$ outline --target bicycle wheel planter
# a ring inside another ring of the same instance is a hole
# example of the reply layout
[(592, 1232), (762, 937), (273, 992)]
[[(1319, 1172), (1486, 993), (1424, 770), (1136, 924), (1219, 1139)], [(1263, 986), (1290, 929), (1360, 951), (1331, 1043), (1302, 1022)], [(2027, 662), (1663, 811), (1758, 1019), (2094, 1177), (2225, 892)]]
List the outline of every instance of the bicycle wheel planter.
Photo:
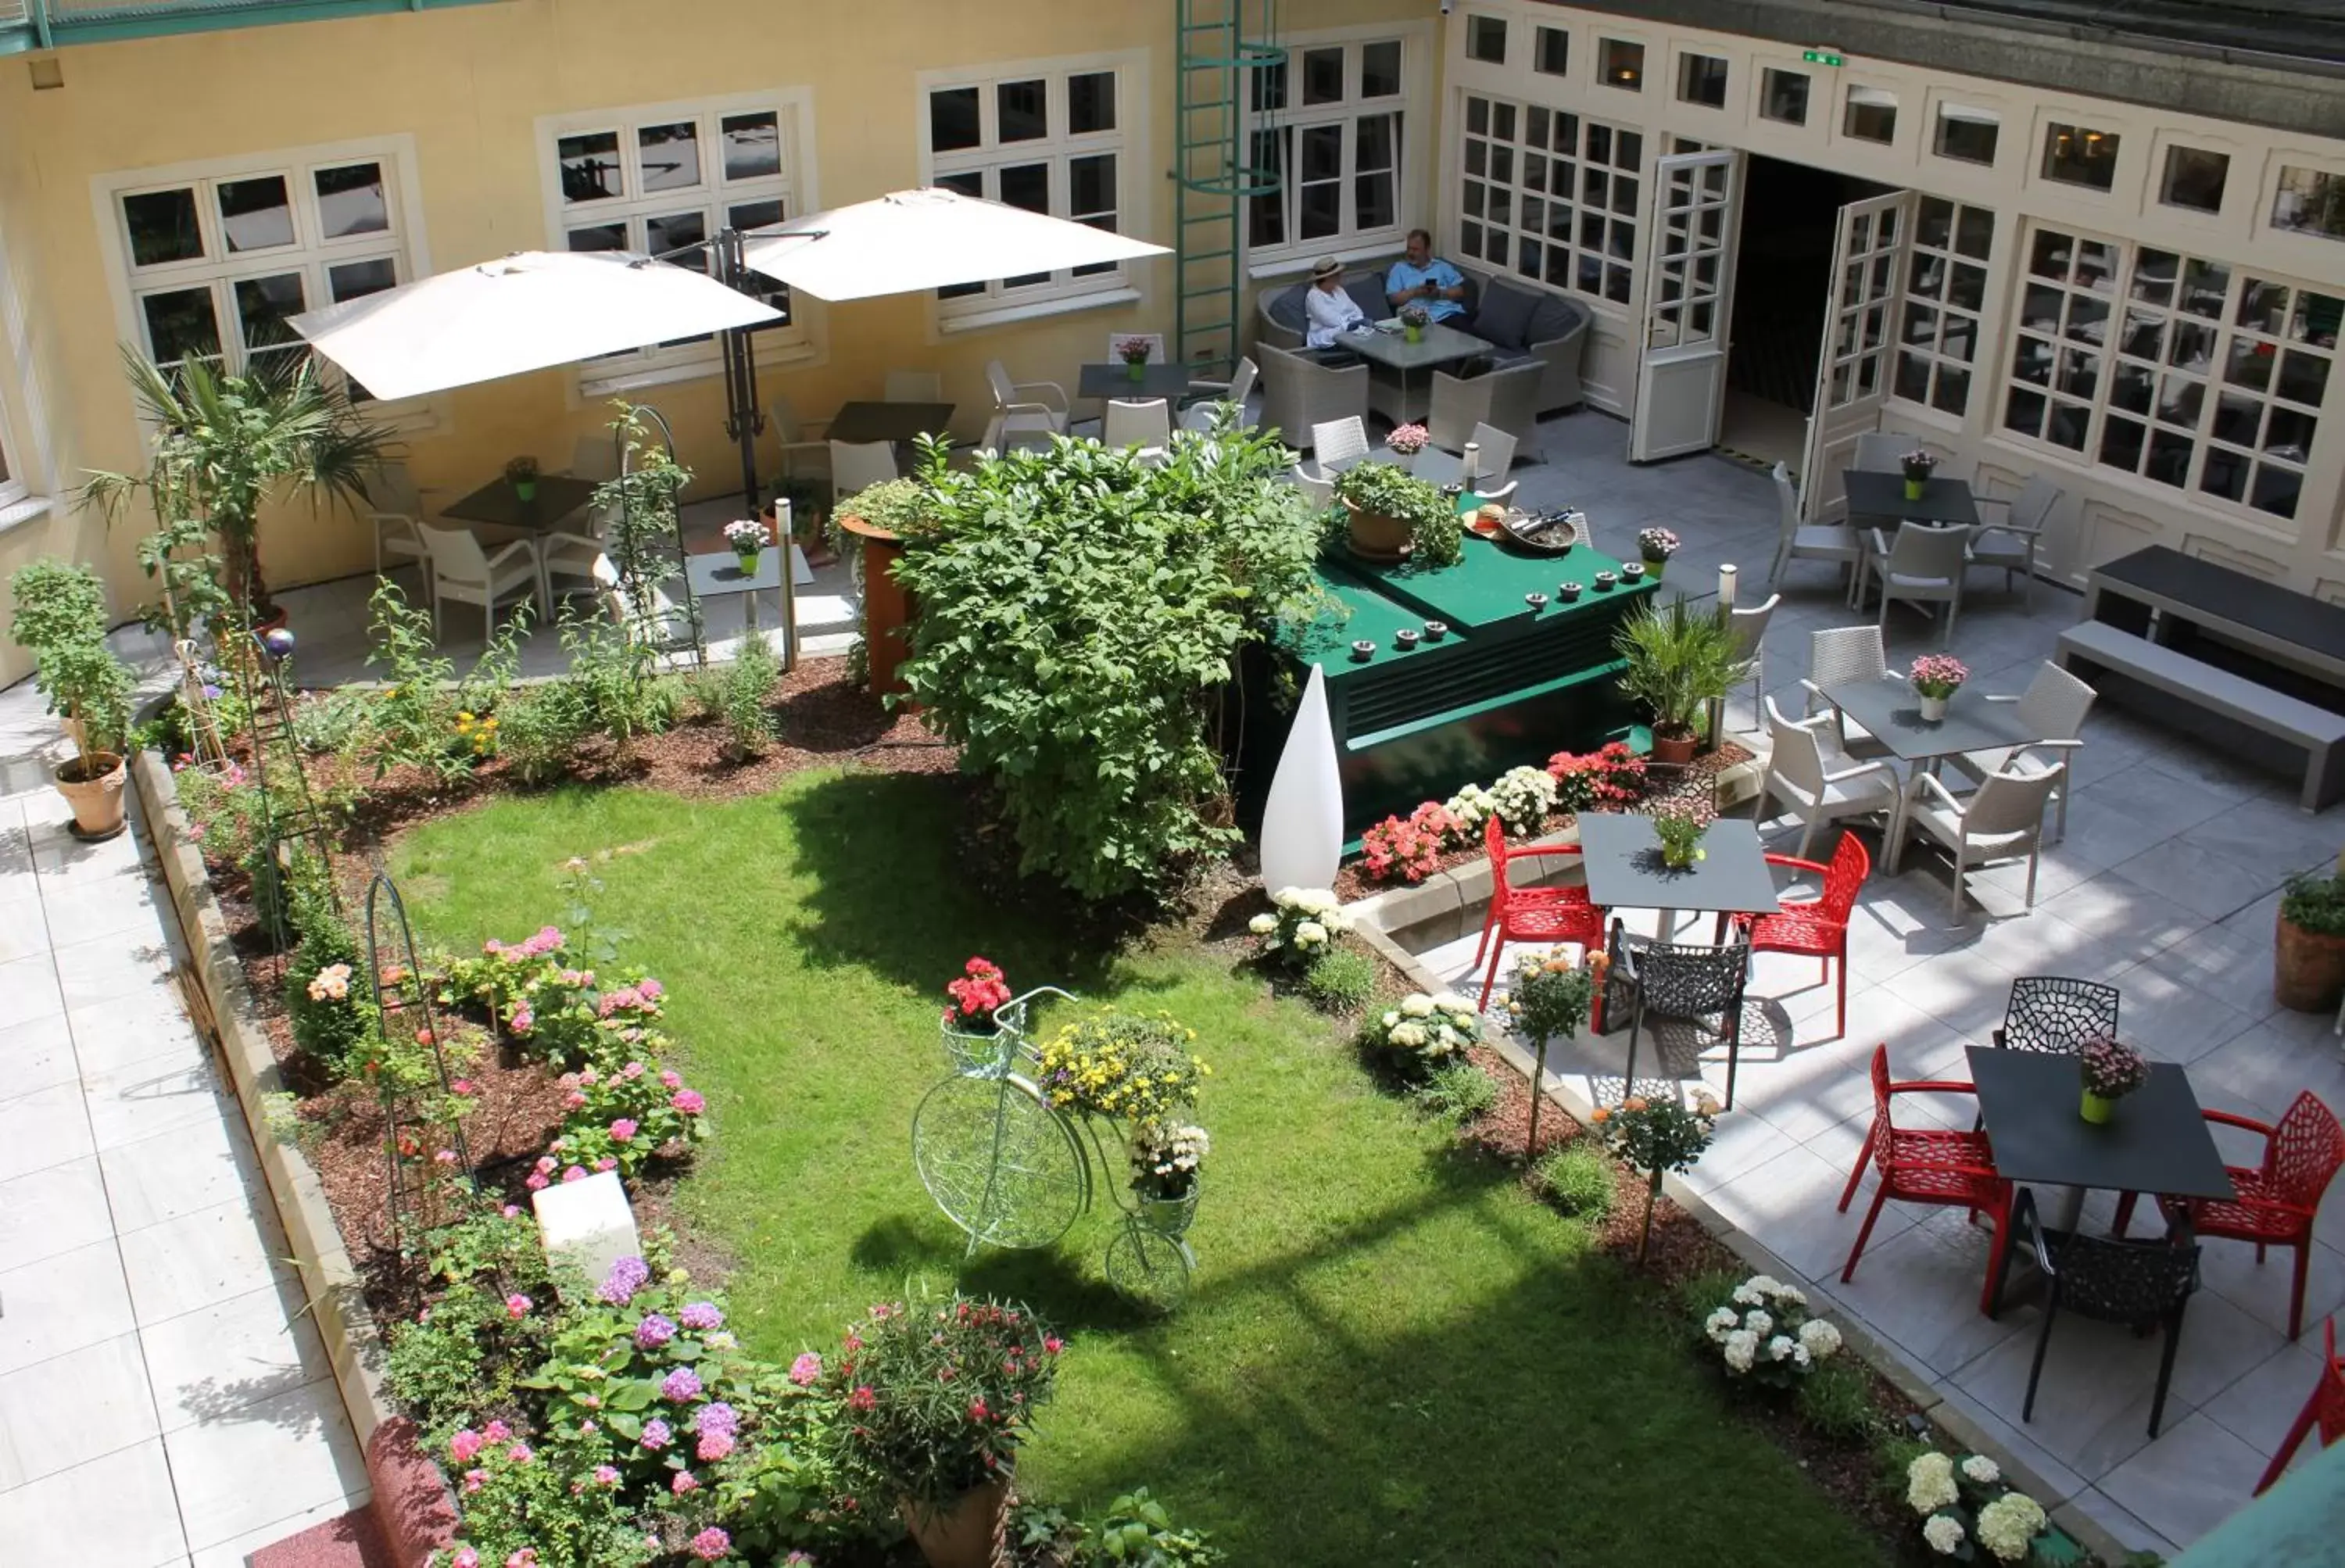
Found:
[(1135, 1217), (1127, 1217), (1124, 1227), (1111, 1242), (1106, 1254), (1106, 1270), (1111, 1285), (1130, 1298), (1162, 1312), (1175, 1311), (1187, 1296), (1196, 1259), (1185, 1241), (1154, 1229)]
[(1090, 1204), (1090, 1166), (1072, 1127), (1047, 1105), (1033, 1083), (1013, 1073), (987, 1077), (957, 1075), (937, 1084), (923, 1098), (913, 1118), (913, 1155), (919, 1177), (941, 1210), (969, 1236), (971, 1254), (980, 1243), (1015, 1248), (1047, 1247), (1061, 1237)]

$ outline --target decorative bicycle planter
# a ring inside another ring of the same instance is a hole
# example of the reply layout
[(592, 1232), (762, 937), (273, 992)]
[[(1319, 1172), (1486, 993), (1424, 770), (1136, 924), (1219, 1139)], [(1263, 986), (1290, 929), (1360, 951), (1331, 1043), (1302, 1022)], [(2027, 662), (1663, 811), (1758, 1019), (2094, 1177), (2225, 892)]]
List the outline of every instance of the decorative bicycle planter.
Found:
[[(942, 1212), (968, 1235), (967, 1256), (985, 1245), (1011, 1249), (1039, 1249), (1055, 1244), (1091, 1208), (1096, 1185), (1092, 1160), (1109, 1173), (1131, 1167), (1123, 1123), (1087, 1113), (1076, 1117), (1054, 1106), (1027, 1072), (1041, 1062), (1029, 1031), (1030, 1011), (1040, 997), (1077, 1000), (1060, 988), (1044, 986), (1014, 998), (995, 1011), (996, 1033), (981, 1036), (939, 1028), (951, 1073), (925, 1094), (913, 1116), (912, 1154), (919, 1178)], [(1170, 1312), (1185, 1298), (1196, 1260), (1185, 1238), (1197, 1207), (1197, 1190), (1172, 1200), (1147, 1199), (1112, 1180), (1107, 1186), (1124, 1219), (1106, 1249), (1106, 1269), (1111, 1284), (1137, 1300)]]

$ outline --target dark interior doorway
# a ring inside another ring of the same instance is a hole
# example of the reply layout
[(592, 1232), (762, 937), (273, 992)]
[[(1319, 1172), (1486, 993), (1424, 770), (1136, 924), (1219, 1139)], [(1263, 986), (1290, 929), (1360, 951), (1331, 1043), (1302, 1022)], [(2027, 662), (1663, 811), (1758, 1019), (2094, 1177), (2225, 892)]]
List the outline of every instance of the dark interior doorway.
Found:
[(1746, 158), (1728, 377), (1729, 390), (1802, 415), (1811, 413), (1822, 347), (1839, 209), (1848, 202), (1885, 193), (1893, 188), (1753, 153)]

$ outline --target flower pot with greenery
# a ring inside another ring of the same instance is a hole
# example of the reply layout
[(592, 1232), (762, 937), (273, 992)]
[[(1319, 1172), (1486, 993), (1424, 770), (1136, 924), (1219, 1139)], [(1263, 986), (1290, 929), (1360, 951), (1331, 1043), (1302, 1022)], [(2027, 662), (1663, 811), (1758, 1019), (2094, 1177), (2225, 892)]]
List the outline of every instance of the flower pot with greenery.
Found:
[(1132, 1185), (1141, 1222), (1169, 1238), (1178, 1239), (1186, 1235), (1194, 1218), (1202, 1186), (1202, 1163), (1210, 1152), (1210, 1137), (1201, 1126), (1158, 1122), (1140, 1125), (1131, 1141)]
[(1950, 697), (1967, 681), (1969, 672), (1966, 666), (1951, 655), (1924, 655), (1915, 659), (1909, 672), (1909, 680), (1917, 695), (1922, 718), (1928, 723), (1943, 721)]
[(2147, 1079), (2150, 1068), (2139, 1051), (2107, 1035), (2093, 1035), (2079, 1046), (2078, 1058), (2082, 1085), (2080, 1115), (2086, 1123), (2106, 1124), (2114, 1115), (2116, 1102), (2142, 1086)]
[(2296, 1011), (2325, 1012), (2336, 1009), (2345, 993), (2345, 871), (2302, 871), (2286, 883), (2277, 918), (2274, 994), (2280, 1005)]
[(1012, 997), (1002, 970), (980, 955), (968, 959), (962, 973), (945, 986), (949, 1001), (939, 1022), (946, 1049), (957, 1071), (970, 1074), (994, 1074), (1005, 1067), (1016, 1040), (1002, 1026), (997, 1013)]
[(909, 1531), (931, 1568), (991, 1568), (1001, 1543), (1008, 1492), (1018, 1451), (1031, 1431), (1035, 1412), (1051, 1396), (1061, 1343), (1023, 1306), (956, 1296), (946, 1300), (874, 1306), (867, 1319), (849, 1326), (824, 1379), (840, 1406), (838, 1441), (843, 1459), (873, 1495), (894, 1499)]
[(1926, 485), (1940, 460), (1937, 456), (1924, 450), (1915, 449), (1900, 455), (1899, 461), (1903, 481), (1904, 498), (1911, 501), (1920, 500)]
[(1629, 666), (1620, 677), (1621, 690), (1647, 706), (1652, 714), (1653, 760), (1680, 766), (1693, 758), (1699, 736), (1698, 724), (1710, 703), (1725, 697), (1749, 674), (1726, 610), (1695, 611), (1680, 597), (1665, 608), (1650, 606), (1621, 626), (1615, 647)]
[(522, 455), (511, 459), (504, 466), (504, 475), (520, 502), (528, 503), (534, 499), (541, 471), (538, 460), (533, 456)]
[(1118, 356), (1126, 364), (1129, 380), (1136, 383), (1145, 381), (1147, 366), (1154, 351), (1154, 345), (1148, 337), (1133, 336), (1120, 340), (1116, 346)]
[(1391, 451), (1404, 457), (1414, 457), (1424, 450), (1430, 443), (1429, 429), (1422, 423), (1408, 423), (1395, 426), (1387, 434), (1386, 444)]
[(1672, 870), (1685, 870), (1707, 858), (1701, 842), (1708, 826), (1685, 809), (1656, 811), (1650, 819), (1663, 864)]
[(736, 556), (737, 570), (745, 576), (754, 576), (758, 569), (760, 557), (768, 542), (768, 532), (765, 523), (756, 520), (743, 519), (726, 523), (723, 531), (727, 545)]
[(1673, 531), (1665, 527), (1652, 526), (1641, 530), (1637, 537), (1641, 561), (1647, 575), (1657, 582), (1662, 578), (1669, 560), (1680, 548), (1680, 539)]
[(1366, 461), (1345, 471), (1336, 481), (1335, 493), (1349, 515), (1348, 540), (1352, 552), (1365, 559), (1391, 562), (1406, 556), (1418, 566), (1440, 567), (1457, 565), (1463, 557), (1463, 527), (1453, 500), (1446, 497), (1440, 489), (1394, 463)]
[(126, 766), (122, 751), (130, 729), (134, 677), (107, 646), (103, 587), (94, 570), (47, 557), (19, 567), (9, 580), (15, 606), (10, 629), (12, 639), (36, 657), (35, 682), (74, 740), (76, 756), (55, 770), (56, 787), (73, 809), (76, 835), (89, 840), (111, 838), (124, 828)]
[(1410, 304), (1401, 309), (1398, 318), (1402, 325), (1406, 341), (1412, 343), (1421, 342), (1425, 328), (1431, 322), (1430, 311), (1421, 305)]

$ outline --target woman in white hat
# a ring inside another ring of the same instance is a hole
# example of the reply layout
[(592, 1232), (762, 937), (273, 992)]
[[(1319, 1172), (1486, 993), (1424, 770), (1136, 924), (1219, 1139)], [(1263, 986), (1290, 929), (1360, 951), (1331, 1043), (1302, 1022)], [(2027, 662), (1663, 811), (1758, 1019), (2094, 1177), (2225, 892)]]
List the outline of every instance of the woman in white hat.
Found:
[(1306, 329), (1304, 343), (1307, 349), (1325, 350), (1336, 348), (1344, 332), (1365, 328), (1365, 313), (1342, 285), (1342, 263), (1331, 257), (1315, 262), (1304, 300)]

